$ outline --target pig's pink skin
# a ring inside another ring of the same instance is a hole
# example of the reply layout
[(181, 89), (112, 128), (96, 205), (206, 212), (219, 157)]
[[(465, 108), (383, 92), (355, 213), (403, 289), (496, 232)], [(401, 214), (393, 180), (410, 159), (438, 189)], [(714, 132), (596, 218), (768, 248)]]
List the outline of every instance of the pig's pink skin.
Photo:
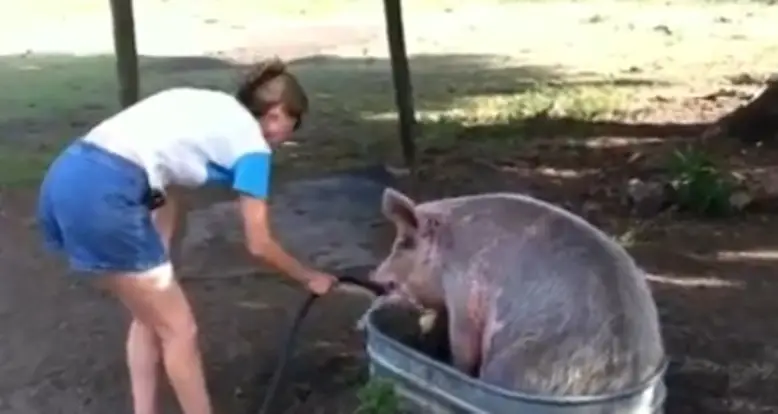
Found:
[(438, 200), (417, 205), (399, 192), (388, 190), (384, 193), (383, 212), (397, 226), (397, 237), (391, 253), (372, 275), (374, 282), (394, 284), (404, 297), (426, 307), (448, 311), (450, 341), (454, 366), (487, 382), (505, 388), (543, 394), (568, 395), (590, 395), (619, 391), (645, 381), (663, 362), (664, 352), (656, 307), (644, 275), (624, 249), (603, 233), (580, 218), (555, 206), (524, 196), (513, 194), (488, 194)]

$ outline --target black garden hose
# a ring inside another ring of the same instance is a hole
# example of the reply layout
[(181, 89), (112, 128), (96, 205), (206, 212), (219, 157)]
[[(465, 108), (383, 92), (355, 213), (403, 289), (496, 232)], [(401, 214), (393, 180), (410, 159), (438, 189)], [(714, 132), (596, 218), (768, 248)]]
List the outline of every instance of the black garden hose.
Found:
[[(291, 325), (281, 345), (280, 352), (274, 372), (266, 392), (260, 408), (256, 407), (257, 400), (250, 404), (248, 414), (271, 414), (270, 410), (276, 394), (282, 381), (284, 370), (287, 362), (301, 323), (307, 314), (311, 306), (319, 296), (315, 294), (311, 293), (305, 299), (292, 320)], [(381, 286), (361, 278), (350, 276), (342, 276), (338, 278), (338, 284), (349, 284), (361, 287), (371, 292), (377, 296), (384, 294), (386, 290)]]

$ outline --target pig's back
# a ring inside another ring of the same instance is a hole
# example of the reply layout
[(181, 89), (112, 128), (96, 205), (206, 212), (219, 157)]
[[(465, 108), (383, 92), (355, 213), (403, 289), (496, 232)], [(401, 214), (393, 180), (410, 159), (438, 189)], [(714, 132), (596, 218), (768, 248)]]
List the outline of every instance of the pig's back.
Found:
[(488, 314), (494, 315), (494, 320), (485, 322), (482, 379), (503, 387), (547, 394), (593, 394), (619, 390), (643, 381), (653, 373), (662, 361), (663, 353), (655, 305), (643, 273), (624, 249), (609, 237), (582, 219), (554, 206), (528, 197), (505, 194), (495, 194), (487, 196), (466, 197), (452, 203), (447, 210), (452, 222), (452, 252), (468, 270), (470, 277), (480, 277), (492, 289), (493, 297)]

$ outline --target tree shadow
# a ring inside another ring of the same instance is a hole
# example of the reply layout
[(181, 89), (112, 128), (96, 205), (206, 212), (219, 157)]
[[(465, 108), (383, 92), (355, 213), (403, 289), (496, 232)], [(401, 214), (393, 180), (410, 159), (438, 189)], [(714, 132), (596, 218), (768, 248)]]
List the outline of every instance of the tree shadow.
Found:
[(588, 120), (577, 119), (572, 117), (555, 117), (544, 114), (539, 114), (520, 121), (518, 125), (510, 126), (489, 125), (472, 128), (472, 133), (480, 135), (497, 135), (509, 133), (514, 130), (530, 135), (542, 135), (548, 137), (558, 137), (563, 136), (583, 138), (596, 137), (662, 138), (698, 137), (711, 124), (698, 122), (683, 123), (671, 122), (659, 123)]
[[(317, 170), (323, 167), (321, 160), (328, 159), (327, 165), (336, 168), (364, 163), (370, 164), (399, 158), (395, 105), (390, 65), (387, 59), (353, 58), (319, 55), (289, 61), (290, 69), (298, 75), (310, 96), (312, 111), (306, 118), (295, 147), (279, 151), (280, 166), (295, 165), (280, 171)], [(52, 154), (67, 142), (87, 132), (91, 126), (119, 109), (115, 62), (111, 55), (80, 56), (35, 54), (0, 56), (0, 83), (7, 85), (0, 100), (0, 146), (4, 152), (23, 155), (31, 151)], [(604, 79), (563, 67), (518, 64), (503, 55), (423, 55), (410, 57), (416, 108), (421, 113), (445, 113), (459, 108), (504, 102), (521, 107), (530, 107), (530, 115), (536, 115), (539, 95), (548, 102), (548, 93), (563, 94), (568, 90), (579, 88), (618, 90), (663, 85), (662, 81), (633, 77)], [(223, 58), (201, 56), (141, 56), (140, 61), (142, 97), (172, 86), (206, 87), (232, 92), (249, 66)], [(519, 113), (506, 123), (496, 119), (492, 125), (470, 126), (467, 134), (472, 136), (513, 137), (555, 130), (560, 134), (576, 135), (574, 131), (599, 128), (592, 121), (547, 119), (541, 127), (528, 127), (539, 124)], [(424, 120), (421, 128), (439, 136), (451, 135), (449, 125)], [(610, 129), (620, 126), (625, 134), (638, 133), (648, 135), (643, 126), (633, 128), (628, 124), (613, 123)], [(420, 145), (425, 147), (424, 137), (419, 137)]]
[[(111, 55), (81, 56), (26, 54), (0, 57), (0, 81), (10, 86), (0, 101), (3, 116), (0, 124), (4, 132), (1, 141), (21, 144), (32, 141), (46, 129), (58, 129), (83, 131), (103, 117), (118, 109), (114, 61)], [(579, 79), (566, 68), (531, 65), (516, 65), (503, 56), (487, 55), (423, 55), (410, 57), (416, 106), (419, 111), (444, 111), (451, 108), (454, 102), (477, 97), (515, 96), (542, 88), (608, 87), (615, 88), (646, 87), (663, 83), (657, 80), (634, 78), (612, 79)], [(377, 126), (364, 120), (373, 116), (391, 116), (395, 108), (390, 66), (386, 59), (354, 58), (321, 55), (292, 60), (290, 66), (311, 94), (313, 112), (310, 119), (322, 122), (341, 135), (351, 127), (362, 126), (368, 130)], [(160, 57), (143, 56), (140, 60), (143, 95), (171, 86), (198, 86), (232, 91), (247, 66), (225, 59), (201, 56)], [(575, 123), (566, 119), (548, 127), (561, 131), (586, 129), (586, 122)], [(631, 134), (629, 126), (624, 124), (621, 133)], [(638, 127), (640, 135), (647, 135), (646, 126)], [(311, 124), (321, 134), (317, 121)]]
[[(660, 85), (665, 85), (663, 81), (641, 78), (603, 79), (592, 79), (590, 74), (572, 72), (568, 69), (560, 66), (518, 64), (501, 55), (450, 54), (446, 55), (416, 55), (409, 58), (416, 109), (420, 111), (433, 111), (449, 109), (453, 101), (465, 98), (513, 96), (544, 87), (566, 88), (611, 86), (617, 88)], [(386, 59), (366, 58), (346, 58), (337, 56), (321, 55), (299, 59), (292, 62), (292, 67), (311, 83), (327, 85), (325, 92), (353, 97), (351, 93), (344, 91), (346, 83), (362, 93), (386, 97), (381, 100), (368, 101), (368, 105), (359, 108), (361, 115), (385, 114), (395, 110), (390, 61)]]

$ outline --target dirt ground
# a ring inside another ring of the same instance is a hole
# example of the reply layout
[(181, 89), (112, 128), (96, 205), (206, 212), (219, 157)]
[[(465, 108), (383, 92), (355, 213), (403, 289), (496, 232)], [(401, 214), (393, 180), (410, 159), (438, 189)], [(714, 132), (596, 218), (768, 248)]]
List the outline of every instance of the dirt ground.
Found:
[[(671, 360), (666, 413), (778, 413), (778, 325), (772, 319), (778, 312), (776, 212), (769, 210), (727, 219), (703, 219), (681, 214), (662, 214), (647, 218), (634, 215), (622, 202), (625, 184), (632, 177), (650, 176), (671, 150), (690, 143), (732, 166), (774, 166), (778, 153), (770, 147), (746, 147), (733, 140), (696, 141), (700, 126), (743, 102), (756, 86), (734, 81), (731, 76), (775, 66), (763, 48), (754, 53), (736, 39), (718, 48), (716, 57), (674, 61), (649, 58), (651, 51), (667, 48), (686, 56), (692, 50), (713, 46), (697, 42), (709, 33), (692, 33), (675, 43), (648, 36), (644, 54), (630, 54), (635, 45), (614, 46), (615, 59), (597, 61), (558, 37), (549, 39), (542, 53), (531, 53), (512, 43), (505, 47), (523, 64), (576, 63), (592, 72), (616, 66), (624, 74), (679, 80), (632, 85), (637, 91), (622, 112), (600, 118), (588, 115), (562, 121), (552, 117), (517, 123), (457, 122), (455, 115), (427, 116), (441, 105), (432, 100), (435, 76), (451, 77), (450, 96), (507, 94), (503, 72), (466, 66), (467, 76), (484, 73), (475, 83), (489, 85), (476, 91), (458, 82), (463, 61), (429, 66), (421, 60), (415, 78), (423, 115), (420, 182), (415, 194), (420, 199), (475, 192), (506, 190), (528, 192), (575, 210), (619, 238), (629, 234), (629, 248), (650, 273)], [(64, 265), (42, 251), (32, 215), (37, 188), (13, 186), (0, 191), (0, 414), (96, 414), (129, 412), (123, 345), (126, 316), (112, 300), (64, 275)], [(203, 277), (182, 277), (200, 322), (210, 385), (221, 413), (241, 413), (248, 399), (261, 394), (289, 317), (303, 297), (302, 291), (273, 275), (250, 274), (225, 278), (204, 276), (235, 268), (240, 246), (213, 246), (206, 268), (192, 271)], [(282, 397), (287, 413), (350, 413), (358, 406), (355, 391), (366, 379), (361, 339), (353, 325), (368, 304), (365, 298), (340, 292), (322, 300), (305, 325)], [(382, 94), (388, 104), (371, 106), (371, 117), (341, 117), (336, 106), (322, 108), (307, 121), (306, 137), (325, 135), (288, 152), (280, 176), (315, 173), (346, 159), (359, 162), (365, 153), (387, 145), (366, 143), (333, 144), (339, 135), (393, 137), (394, 123), (378, 116), (392, 108), (387, 74), (376, 75), (369, 57), (336, 80), (366, 86), (364, 94)], [(255, 49), (243, 33), (234, 45), (219, 52), (221, 57), (276, 53), (298, 58), (314, 55), (366, 56), (385, 47), (380, 25), (356, 26), (340, 22), (326, 24), (272, 50)], [(505, 23), (499, 12), (478, 12), (495, 20), (464, 33), (456, 21), (468, 13), (439, 12), (438, 33), (420, 17), (408, 23), (412, 53), (453, 53), (468, 41), (472, 51), (498, 54), (496, 36), (484, 34)], [(42, 139), (72, 126), (69, 121), (93, 122), (102, 110), (82, 108), (61, 118), (5, 120), (0, 125), (3, 136)], [(673, 31), (694, 32), (677, 21), (652, 20), (662, 9), (645, 9), (629, 23), (662, 37)], [(623, 21), (615, 10), (592, 6), (592, 11), (559, 14), (559, 18), (579, 22)], [(689, 14), (725, 26), (716, 17), (755, 19), (765, 10), (729, 8)], [(523, 13), (517, 40), (543, 29), (535, 22), (544, 10)], [(313, 103), (330, 104), (339, 85), (319, 88)], [(209, 193), (191, 198), (193, 208), (203, 208), (219, 198)], [(586, 39), (602, 43), (611, 29), (593, 28)], [(179, 61), (174, 68), (159, 65), (148, 70), (182, 73), (192, 70)], [(493, 138), (519, 135), (533, 139), (495, 143)], [(738, 49), (744, 51), (737, 65), (721, 63), (736, 58)], [(765, 28), (763, 20), (754, 20), (749, 27)], [(364, 113), (373, 101), (358, 102)], [(317, 69), (316, 60), (300, 70)], [(360, 83), (379, 75), (379, 83)], [(396, 162), (396, 154), (382, 157)]]

